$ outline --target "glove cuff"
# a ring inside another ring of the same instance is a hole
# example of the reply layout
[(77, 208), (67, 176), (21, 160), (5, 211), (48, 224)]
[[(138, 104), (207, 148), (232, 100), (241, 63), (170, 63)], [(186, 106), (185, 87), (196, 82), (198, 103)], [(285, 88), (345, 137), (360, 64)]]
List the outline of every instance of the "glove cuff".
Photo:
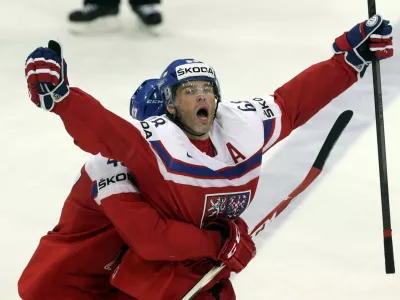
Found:
[(63, 81), (51, 91), (47, 84), (43, 84), (45, 85), (41, 87), (49, 92), (45, 94), (39, 94), (40, 107), (47, 111), (52, 111), (54, 107), (55, 103), (61, 102), (64, 99), (68, 96), (70, 91), (69, 87), (65, 81)]

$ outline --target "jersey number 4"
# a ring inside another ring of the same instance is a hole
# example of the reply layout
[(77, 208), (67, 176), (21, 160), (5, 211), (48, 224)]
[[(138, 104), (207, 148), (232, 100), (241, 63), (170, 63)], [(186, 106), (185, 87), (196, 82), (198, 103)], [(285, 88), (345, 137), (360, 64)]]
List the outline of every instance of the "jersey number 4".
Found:
[(114, 167), (117, 167), (120, 163), (120, 165), (125, 166), (124, 164), (119, 162), (119, 161), (111, 159), (108, 159), (107, 164), (113, 164)]

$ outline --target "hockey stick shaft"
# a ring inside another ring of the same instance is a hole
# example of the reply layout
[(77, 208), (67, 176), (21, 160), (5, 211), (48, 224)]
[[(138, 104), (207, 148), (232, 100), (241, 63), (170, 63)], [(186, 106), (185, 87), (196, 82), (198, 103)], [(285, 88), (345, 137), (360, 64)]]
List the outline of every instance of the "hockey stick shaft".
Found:
[[(372, 69), (375, 107), (375, 114), (377, 138), (379, 169), (381, 197), (382, 216), (383, 226), (384, 248), (385, 266), (386, 274), (391, 274), (395, 273), (395, 268), (392, 235), (389, 198), (386, 152), (385, 140), (384, 123), (383, 111), (382, 94), (381, 82), (380, 63), (375, 57), (372, 60)], [(376, 14), (376, 5), (375, 0), (368, 0), (368, 14), (370, 18)]]
[[(348, 110), (341, 114), (335, 122), (327, 137), (324, 142), (322, 147), (318, 154), (316, 159), (307, 175), (300, 185), (288, 195), (288, 197), (277, 205), (271, 212), (256, 225), (250, 234), (253, 237), (263, 230), (300, 194), (318, 177), (322, 170), (328, 157), (336, 142), (352, 118), (353, 112)], [(222, 264), (221, 266), (215, 267), (208, 272), (181, 300), (190, 300), (195, 295), (214, 278), (222, 271), (225, 266)]]

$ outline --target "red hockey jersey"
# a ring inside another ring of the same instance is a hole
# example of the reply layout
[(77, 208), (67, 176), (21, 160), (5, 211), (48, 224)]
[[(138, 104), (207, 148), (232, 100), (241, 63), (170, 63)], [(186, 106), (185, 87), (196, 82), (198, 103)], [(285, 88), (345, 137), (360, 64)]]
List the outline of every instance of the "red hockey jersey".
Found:
[(215, 258), (221, 246), (221, 238), (218, 232), (203, 230), (190, 224), (164, 218), (147, 203), (143, 201), (131, 175), (125, 166), (116, 161), (96, 155), (85, 164), (64, 205), (58, 225), (41, 239), (38, 247), (18, 282), (18, 291), (23, 300), (82, 300), (103, 299), (112, 300), (121, 297), (119, 291), (110, 285), (110, 275), (120, 257), (125, 251), (126, 242), (134, 252), (145, 260), (175, 260), (198, 259), (204, 257)]
[[(144, 199), (150, 203), (166, 217), (191, 223), (201, 228), (210, 219), (220, 216), (236, 218), (247, 208), (255, 194), (260, 173), (262, 154), (279, 141), (289, 135), (291, 131), (303, 124), (333, 99), (353, 84), (357, 79), (356, 73), (344, 62), (343, 55), (336, 55), (331, 59), (312, 66), (275, 91), (273, 97), (256, 98), (246, 101), (221, 103), (211, 131), (211, 139), (217, 153), (215, 157), (210, 157), (199, 151), (190, 141), (180, 128), (164, 116), (151, 118), (141, 122), (135, 121), (131, 124), (105, 109), (93, 97), (78, 89), (72, 87), (69, 97), (55, 107), (55, 111), (62, 119), (67, 130), (74, 139), (76, 144), (86, 151), (93, 153), (100, 152), (104, 155), (122, 161), (132, 173)], [(200, 279), (207, 269), (196, 268), (196, 261), (178, 265), (173, 263), (161, 262), (152, 266), (147, 264), (133, 251), (128, 251), (112, 278), (112, 284), (130, 295), (139, 299), (179, 299)], [(186, 268), (192, 268), (189, 274)]]

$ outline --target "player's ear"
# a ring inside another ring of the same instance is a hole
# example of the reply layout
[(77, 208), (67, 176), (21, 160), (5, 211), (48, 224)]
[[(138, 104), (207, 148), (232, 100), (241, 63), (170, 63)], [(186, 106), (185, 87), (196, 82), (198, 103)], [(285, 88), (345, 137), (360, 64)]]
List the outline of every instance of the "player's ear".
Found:
[(174, 106), (170, 104), (168, 106), (167, 104), (167, 109), (170, 114), (174, 115), (176, 114), (176, 110), (175, 106)]

